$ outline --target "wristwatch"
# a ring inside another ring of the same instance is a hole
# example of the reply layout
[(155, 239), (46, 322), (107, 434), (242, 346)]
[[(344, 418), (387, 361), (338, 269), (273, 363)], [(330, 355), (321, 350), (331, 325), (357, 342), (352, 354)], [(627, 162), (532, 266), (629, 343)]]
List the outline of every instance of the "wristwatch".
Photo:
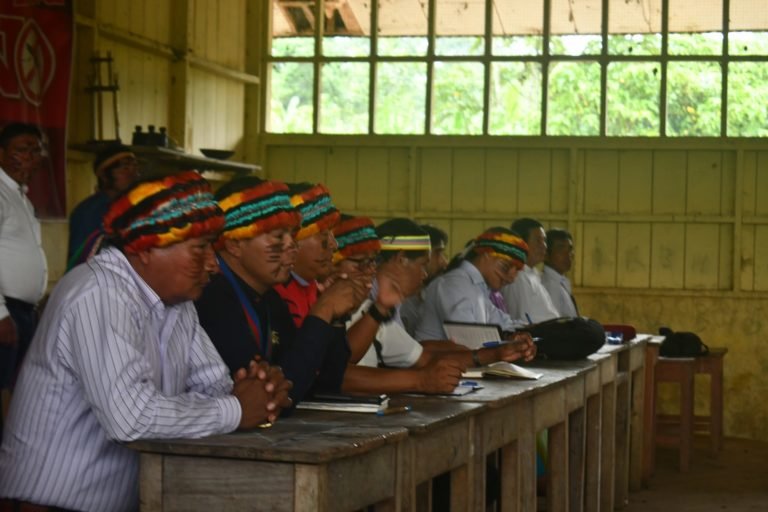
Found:
[(366, 312), (372, 319), (381, 324), (386, 323), (392, 321), (394, 314), (394, 308), (390, 309), (386, 314), (382, 314), (373, 302), (368, 308)]
[(471, 355), (472, 353), (472, 362), (474, 367), (479, 367), (483, 366), (479, 359), (479, 349), (474, 349), (476, 350), (472, 350)]

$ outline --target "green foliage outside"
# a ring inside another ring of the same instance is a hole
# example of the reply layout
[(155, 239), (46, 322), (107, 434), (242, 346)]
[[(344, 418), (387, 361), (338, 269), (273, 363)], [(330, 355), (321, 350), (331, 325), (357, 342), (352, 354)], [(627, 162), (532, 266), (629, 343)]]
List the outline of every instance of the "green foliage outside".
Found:
[[(607, 67), (606, 134), (610, 136), (660, 136), (661, 63), (652, 61), (660, 53), (661, 37), (654, 35), (609, 36), (609, 55), (648, 55), (648, 61), (611, 61)], [(720, 136), (722, 80), (720, 62), (672, 61), (667, 66), (667, 136)], [(595, 61), (555, 61), (550, 64), (549, 73), (546, 135), (599, 135), (600, 117), (600, 65)], [(488, 133), (503, 135), (537, 135), (541, 133), (541, 63), (500, 61), (491, 63)], [(374, 134), (423, 134), (425, 126), (427, 62), (395, 62), (382, 59), (375, 63)], [(477, 61), (436, 61), (433, 69), (431, 134), (482, 134), (484, 63)], [(368, 133), (370, 74), (368, 62), (334, 62), (321, 65), (320, 133)], [(729, 62), (727, 132), (729, 136), (768, 137), (768, 61)], [(277, 133), (312, 133), (313, 67), (312, 62), (274, 62), (271, 69), (270, 131)], [(721, 34), (677, 34), (669, 41), (671, 55), (713, 55), (723, 49)], [(602, 42), (592, 36), (573, 38), (560, 37), (549, 40), (552, 55), (599, 55)], [(494, 55), (540, 55), (541, 37), (494, 39)], [(729, 47), (740, 55), (768, 55), (768, 36), (764, 33), (733, 33)], [(379, 43), (389, 55), (424, 56), (425, 37), (382, 38)], [(273, 41), (273, 56), (305, 57), (314, 51), (312, 38), (286, 38)], [(473, 55), (483, 51), (481, 38), (440, 38), (441, 53), (448, 55)], [(323, 45), (336, 56), (360, 55), (367, 38), (356, 38), (345, 47), (344, 38), (326, 38)]]

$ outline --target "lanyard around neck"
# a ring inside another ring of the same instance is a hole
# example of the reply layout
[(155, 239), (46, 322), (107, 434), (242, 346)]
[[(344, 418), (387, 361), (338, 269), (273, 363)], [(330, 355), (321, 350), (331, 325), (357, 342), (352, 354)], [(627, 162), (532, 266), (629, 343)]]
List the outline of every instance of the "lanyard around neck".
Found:
[(244, 315), (253, 335), (259, 354), (267, 361), (271, 361), (271, 352), (272, 348), (271, 339), (269, 335), (269, 315), (267, 310), (267, 318), (266, 333), (261, 330), (261, 323), (257, 314), (234, 275), (221, 257), (217, 257), (221, 271), (234, 290), (242, 307)]

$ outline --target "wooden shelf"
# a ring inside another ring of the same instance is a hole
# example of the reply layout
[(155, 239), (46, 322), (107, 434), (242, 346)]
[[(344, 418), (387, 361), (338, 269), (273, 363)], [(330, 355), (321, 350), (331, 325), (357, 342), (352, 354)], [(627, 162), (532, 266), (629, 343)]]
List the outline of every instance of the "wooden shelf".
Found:
[[(179, 150), (164, 147), (148, 146), (129, 146), (139, 159), (149, 162), (151, 171), (160, 172), (170, 170), (194, 169), (202, 172), (207, 171), (232, 172), (239, 174), (252, 174), (262, 169), (259, 165), (249, 164), (208, 158), (203, 156), (192, 155)], [(85, 144), (71, 144), (70, 148), (79, 151), (94, 153), (100, 152), (108, 144), (102, 143), (89, 143)], [(158, 164), (157, 166), (151, 164)]]

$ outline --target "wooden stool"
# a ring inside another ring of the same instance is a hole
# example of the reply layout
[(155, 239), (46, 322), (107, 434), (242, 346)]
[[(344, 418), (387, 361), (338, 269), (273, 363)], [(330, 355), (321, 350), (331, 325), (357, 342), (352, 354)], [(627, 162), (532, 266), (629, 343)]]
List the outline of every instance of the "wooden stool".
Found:
[(654, 392), (655, 394), (659, 382), (672, 382), (680, 385), (680, 417), (676, 435), (669, 435), (658, 430), (659, 416), (655, 419), (656, 444), (671, 446), (679, 445), (679, 467), (681, 472), (687, 472), (690, 465), (694, 417), (694, 375), (696, 367), (696, 358), (673, 358), (659, 357), (655, 367)]
[(724, 357), (729, 350), (724, 347), (713, 347), (706, 356), (696, 357), (695, 373), (710, 375), (710, 408), (708, 416), (694, 416), (694, 431), (708, 432), (710, 436), (712, 454), (717, 454), (722, 449), (723, 437), (723, 375)]

